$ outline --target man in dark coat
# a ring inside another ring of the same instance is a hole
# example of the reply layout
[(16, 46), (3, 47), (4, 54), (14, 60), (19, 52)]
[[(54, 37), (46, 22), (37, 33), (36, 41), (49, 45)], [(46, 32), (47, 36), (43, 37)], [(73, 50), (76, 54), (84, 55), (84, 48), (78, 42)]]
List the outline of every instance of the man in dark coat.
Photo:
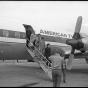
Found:
[[(51, 60), (50, 62), (49, 58), (51, 55), (51, 51), (50, 44), (48, 43), (46, 48), (45, 49), (45, 56), (47, 60), (51, 63)], [(45, 64), (48, 65), (48, 63)]]

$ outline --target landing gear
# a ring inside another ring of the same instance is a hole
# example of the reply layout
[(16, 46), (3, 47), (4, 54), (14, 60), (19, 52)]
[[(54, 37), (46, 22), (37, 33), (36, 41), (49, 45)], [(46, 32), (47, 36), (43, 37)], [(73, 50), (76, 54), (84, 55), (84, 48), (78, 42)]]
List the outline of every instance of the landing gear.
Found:
[(35, 62), (32, 60), (27, 60), (27, 62)]
[(88, 65), (88, 57), (85, 57), (86, 62)]
[(19, 63), (18, 59), (17, 62)]

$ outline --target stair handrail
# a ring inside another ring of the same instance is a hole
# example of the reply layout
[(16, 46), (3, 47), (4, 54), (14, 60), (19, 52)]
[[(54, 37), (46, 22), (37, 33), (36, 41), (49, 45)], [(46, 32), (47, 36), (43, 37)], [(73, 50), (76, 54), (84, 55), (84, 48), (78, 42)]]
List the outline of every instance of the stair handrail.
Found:
[[(47, 60), (50, 65), (52, 64), (42, 55), (42, 53), (33, 45), (36, 50), (37, 50), (39, 54), (41, 54), (45, 60)], [(27, 39), (29, 42), (30, 43), (29, 39), (27, 37)]]

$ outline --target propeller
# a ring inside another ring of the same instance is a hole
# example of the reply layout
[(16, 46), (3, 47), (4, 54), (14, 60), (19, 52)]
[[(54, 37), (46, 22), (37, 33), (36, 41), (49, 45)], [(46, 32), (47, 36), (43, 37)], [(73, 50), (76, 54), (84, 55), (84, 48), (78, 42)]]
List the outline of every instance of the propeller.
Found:
[[(80, 34), (79, 33), (81, 29), (82, 21), (82, 16), (79, 16), (77, 20), (74, 34), (72, 38), (74, 38), (71, 40), (75, 40), (71, 43), (73, 43), (78, 39), (80, 38)], [(71, 53), (68, 60), (67, 65), (67, 69), (70, 70), (71, 70), (73, 66), (72, 61), (73, 63), (75, 49), (72, 45), (71, 47), (72, 47)], [(68, 44), (70, 44), (70, 40), (69, 40), (65, 42)]]

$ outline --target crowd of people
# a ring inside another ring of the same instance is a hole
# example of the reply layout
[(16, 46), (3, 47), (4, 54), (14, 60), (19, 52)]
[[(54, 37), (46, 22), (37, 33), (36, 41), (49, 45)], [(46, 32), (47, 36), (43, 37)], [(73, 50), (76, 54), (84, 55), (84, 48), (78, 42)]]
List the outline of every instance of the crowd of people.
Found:
[[(29, 33), (30, 35), (31, 36), (28, 35), (27, 39), (28, 37), (29, 41), (27, 41), (27, 46), (29, 44), (33, 50), (34, 48), (34, 46), (43, 54), (50, 63), (52, 63), (51, 67), (52, 71), (53, 86), (54, 87), (60, 87), (61, 82), (62, 78), (63, 75), (63, 82), (65, 83), (66, 82), (65, 79), (65, 71), (66, 65), (64, 57), (64, 50), (60, 48), (57, 49), (55, 54), (53, 55), (51, 55), (51, 50), (49, 42), (46, 47), (45, 44), (45, 42), (44, 37), (43, 37), (39, 34), (35, 35), (35, 32)], [(48, 65), (48, 63), (45, 64)]]

